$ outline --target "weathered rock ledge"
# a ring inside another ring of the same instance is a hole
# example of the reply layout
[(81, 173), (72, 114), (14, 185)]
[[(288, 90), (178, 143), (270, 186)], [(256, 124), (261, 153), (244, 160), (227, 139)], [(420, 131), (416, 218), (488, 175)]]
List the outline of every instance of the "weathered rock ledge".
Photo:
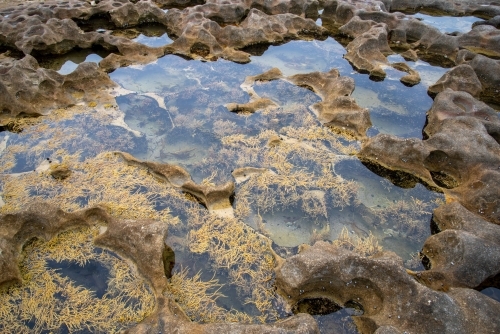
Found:
[(339, 70), (333, 69), (326, 73), (316, 72), (304, 74), (298, 74), (287, 77), (283, 75), (278, 68), (274, 68), (266, 72), (255, 76), (247, 77), (241, 87), (249, 94), (250, 100), (247, 104), (238, 104), (234, 103), (226, 104), (226, 108), (231, 111), (236, 112), (240, 111), (251, 112), (264, 109), (270, 109), (278, 107), (274, 102), (268, 99), (261, 98), (255, 91), (253, 87), (256, 82), (262, 82), (282, 79), (295, 85), (309, 89), (316, 93), (322, 100), (322, 102), (316, 103), (308, 107), (315, 113), (321, 123), (344, 135), (358, 139), (365, 139), (367, 129), (372, 126), (369, 114), (368, 109), (360, 107), (351, 96), (354, 89), (354, 81), (351, 77), (340, 76)]
[(363, 315), (353, 317), (358, 330), (362, 333), (390, 333), (394, 332), (429, 333), (467, 333), (476, 332), (493, 333), (500, 330), (500, 322), (495, 315), (500, 311), (500, 303), (474, 290), (461, 288), (451, 288), (446, 292), (436, 291), (421, 284), (408, 275), (399, 257), (393, 253), (385, 252), (366, 258), (324, 242), (318, 242), (313, 246), (304, 247), (300, 253), (288, 259), (275, 269), (278, 291), (296, 308), (306, 308), (314, 310), (314, 305), (323, 304), (327, 300), (341, 307), (353, 307), (363, 310)]
[(127, 330), (128, 333), (146, 333), (169, 332), (174, 331), (178, 333), (212, 333), (216, 331), (220, 333), (289, 333), (316, 334), (320, 332), (315, 321), (309, 314), (300, 314), (272, 324), (258, 325), (226, 324), (197, 324), (191, 322), (176, 303), (166, 298), (163, 293), (167, 283), (167, 278), (170, 274), (166, 256), (171, 251), (165, 243), (167, 232), (167, 225), (153, 220), (120, 220), (113, 218), (107, 214), (104, 208), (97, 207), (70, 213), (64, 212), (45, 203), (35, 203), (24, 211), (19, 213), (0, 216), (0, 287), (4, 288), (9, 285), (22, 283), (21, 277), (18, 266), (18, 261), (23, 245), (34, 237), (48, 241), (56, 235), (66, 230), (90, 226), (97, 223), (105, 226), (93, 242), (98, 246), (110, 249), (129, 261), (146, 280), (151, 284), (156, 301), (156, 308), (155, 312), (136, 326)]

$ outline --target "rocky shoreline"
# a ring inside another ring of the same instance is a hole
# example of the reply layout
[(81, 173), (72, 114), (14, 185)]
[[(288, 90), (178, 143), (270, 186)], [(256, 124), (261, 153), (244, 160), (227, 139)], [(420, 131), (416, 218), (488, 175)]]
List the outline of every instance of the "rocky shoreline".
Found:
[[(382, 81), (389, 66), (409, 74), (400, 80), (411, 87), (420, 81), (418, 73), (403, 63), (391, 63), (386, 56), (397, 52), (407, 59), (432, 61), (451, 69), (427, 91), (435, 100), (428, 113), (422, 139), (405, 139), (383, 134), (369, 137), (365, 134), (371, 124), (368, 111), (358, 106), (350, 95), (354, 88), (353, 79), (339, 76), (338, 71), (285, 77), (274, 69), (244, 81), (253, 104), (231, 104), (227, 109), (260, 109), (272, 105), (252, 94), (254, 82), (281, 79), (312, 90), (323, 99), (312, 107), (321, 122), (361, 141), (361, 149), (357, 156), (369, 169), (404, 187), (412, 187), (418, 182), (445, 195), (446, 202), (433, 212), (433, 234), (422, 247), (424, 271), (406, 270), (396, 253), (384, 252), (367, 257), (322, 242), (302, 247), (299, 253), (286, 259), (276, 256), (276, 287), (291, 309), (309, 309), (314, 315), (317, 302), (325, 299), (339, 307), (353, 306), (362, 310), (364, 315), (352, 317), (360, 333), (500, 333), (500, 303), (478, 292), (489, 287), (500, 288), (500, 116), (493, 107), (500, 105), (500, 4), (487, 1), (397, 1), (316, 0), (264, 1), (237, 0), (151, 1), (106, 0), (87, 1), (33, 2), (3, 5), (0, 11), (0, 42), (3, 52), (0, 59), (0, 122), (6, 127), (18, 118), (48, 115), (55, 109), (100, 102), (96, 110), (105, 112), (104, 103), (113, 103), (112, 90), (118, 87), (106, 74), (122, 66), (146, 64), (168, 54), (209, 61), (221, 58), (239, 63), (250, 62), (250, 47), (275, 45), (296, 39), (324, 39), (331, 34), (346, 42), (346, 58), (356, 70)], [(95, 244), (112, 250), (132, 262), (151, 285), (157, 302), (154, 313), (125, 332), (134, 333), (172, 332), (221, 333), (320, 333), (313, 316), (301, 313), (270, 324), (199, 324), (191, 322), (178, 305), (163, 294), (169, 273), (167, 267), (167, 227), (154, 220), (116, 219), (100, 206), (68, 213), (42, 203), (35, 203), (24, 211), (0, 216), (0, 285), (5, 287), (22, 281), (18, 264), (23, 245), (33, 238), (49, 240), (63, 231), (99, 222), (106, 226), (95, 239)], [(142, 161), (122, 153), (125, 162), (144, 169), (171, 185), (197, 198), (210, 212), (227, 214), (235, 183), (216, 186), (195, 184), (187, 172), (176, 166)], [(77, 24), (99, 18), (108, 20), (117, 30), (154, 22), (164, 26), (174, 43), (161, 47), (149, 47), (109, 32), (83, 31)], [(71, 74), (65, 75), (40, 67), (36, 59), (77, 49), (103, 48), (111, 53), (98, 64), (82, 63)], [(406, 14), (416, 12), (453, 16), (474, 15), (485, 19), (466, 33), (445, 34)], [(320, 17), (324, 26), (314, 23)]]

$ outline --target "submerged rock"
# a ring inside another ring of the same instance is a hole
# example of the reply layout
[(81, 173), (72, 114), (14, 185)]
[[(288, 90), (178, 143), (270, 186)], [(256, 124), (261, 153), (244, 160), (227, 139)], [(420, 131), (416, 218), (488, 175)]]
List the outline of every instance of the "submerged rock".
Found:
[(230, 181), (222, 185), (211, 185), (197, 184), (193, 182), (189, 173), (179, 166), (139, 160), (127, 153), (121, 152), (116, 152), (120, 156), (129, 164), (145, 168), (152, 174), (161, 180), (167, 182), (171, 185), (183, 191), (192, 195), (198, 200), (210, 211), (222, 216), (233, 217), (233, 210), (230, 199), (234, 192), (234, 182)]
[(56, 235), (70, 228), (84, 227), (89, 226), (96, 221), (100, 221), (107, 222), (111, 220), (110, 216), (101, 208), (93, 208), (72, 213), (67, 213), (59, 209), (45, 203), (34, 203), (24, 211), (16, 214), (9, 214), (0, 216), (0, 287), (5, 287), (14, 284), (18, 284), (22, 283), (21, 274), (18, 267), (19, 257), (25, 243), (34, 238), (42, 239), (48, 241)]
[(298, 74), (287, 77), (283, 76), (279, 69), (275, 68), (258, 75), (247, 77), (241, 87), (250, 95), (250, 102), (246, 104), (242, 104), (230, 103), (225, 106), (231, 111), (242, 111), (253, 112), (256, 110), (272, 107), (278, 107), (273, 101), (261, 98), (255, 91), (253, 87), (256, 82), (270, 81), (281, 79), (311, 90), (321, 98), (322, 102), (316, 103), (310, 106), (311, 109), (322, 123), (333, 128), (336, 131), (342, 134), (359, 139), (365, 138), (367, 129), (372, 126), (368, 109), (359, 106), (351, 95), (354, 90), (354, 81), (351, 77), (341, 76), (337, 69), (333, 69), (328, 72), (315, 72), (303, 74)]
[(392, 174), (397, 181), (398, 175), (404, 180), (402, 173), (418, 178), (421, 182), (435, 189), (440, 189), (448, 196), (457, 200), (471, 211), (479, 214), (492, 223), (500, 223), (500, 212), (496, 208), (500, 194), (499, 190), (500, 180), (498, 169), (500, 165), (500, 118), (494, 110), (465, 92), (457, 92), (447, 89), (436, 96), (434, 103), (428, 113), (427, 124), (423, 131), (427, 139), (402, 139), (387, 135), (378, 135), (365, 142), (359, 154), (360, 159), (369, 165), (382, 167), (388, 176)]

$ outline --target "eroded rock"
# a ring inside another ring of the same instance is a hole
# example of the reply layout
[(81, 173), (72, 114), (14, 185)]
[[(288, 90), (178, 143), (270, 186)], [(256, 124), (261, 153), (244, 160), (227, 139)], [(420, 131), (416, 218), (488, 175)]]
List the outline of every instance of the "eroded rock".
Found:
[(380, 166), (389, 178), (406, 180), (408, 175), (418, 178), (422, 183), (445, 192), (450, 198), (454, 198), (471, 211), (479, 214), (487, 220), (499, 224), (500, 216), (497, 208), (500, 180), (498, 168), (500, 164), (500, 118), (494, 110), (465, 92), (456, 92), (448, 89), (436, 96), (435, 102), (428, 113), (427, 124), (423, 131), (426, 139), (422, 141), (418, 139), (402, 139), (387, 135), (378, 135), (365, 142), (359, 154), (360, 159), (375, 171)]
[(406, 273), (400, 258), (393, 253), (386, 252), (365, 258), (325, 242), (318, 242), (313, 246), (304, 248), (300, 253), (285, 260), (276, 270), (277, 290), (294, 306), (321, 298), (325, 298), (340, 306), (358, 307), (364, 311), (362, 316), (352, 316), (360, 333), (372, 333), (390, 329), (398, 332), (427, 333), (447, 333), (494, 332), (500, 330), (500, 323), (493, 314), (500, 311), (500, 303), (473, 290), (467, 289), (453, 288), (447, 293), (435, 291), (419, 283)]
[(117, 86), (95, 63), (82, 63), (71, 73), (67, 75), (62, 75), (52, 70), (40, 68), (36, 59), (28, 55), (22, 59), (14, 62), (12, 66), (0, 66), (0, 89), (2, 93), (0, 99), (0, 108), (3, 118), (12, 118), (18, 116), (37, 116), (48, 113), (52, 110), (84, 102), (94, 101), (103, 94), (102, 90)]
[(22, 280), (18, 265), (20, 253), (24, 244), (28, 241), (34, 238), (42, 239), (48, 241), (56, 235), (68, 229), (89, 226), (96, 221), (100, 221), (106, 223), (112, 220), (102, 208), (95, 208), (69, 213), (65, 212), (46, 203), (35, 203), (24, 211), (16, 214), (9, 214), (0, 216), (0, 287), (5, 287), (14, 284), (21, 284)]
[(439, 232), (426, 240), (421, 253), (426, 256), (427, 265), (430, 269), (422, 272), (412, 273), (418, 281), (436, 290), (447, 291), (452, 287), (463, 287), (480, 289), (492, 286), (500, 288), (500, 226), (488, 222), (469, 211), (457, 202), (454, 202), (441, 206), (434, 211), (433, 222)]
[(323, 101), (309, 106), (321, 122), (344, 135), (350, 136), (358, 139), (366, 137), (366, 131), (371, 125), (371, 123), (368, 110), (359, 106), (354, 99), (350, 96), (354, 90), (354, 81), (351, 77), (340, 76), (338, 69), (333, 69), (328, 72), (315, 72), (284, 77), (279, 69), (274, 68), (259, 75), (247, 77), (241, 87), (250, 95), (250, 103), (246, 104), (238, 104), (232, 103), (225, 106), (231, 111), (252, 111), (269, 107), (278, 107), (275, 103), (267, 99), (263, 99), (253, 90), (253, 86), (256, 82), (268, 81), (282, 79), (301, 87), (309, 89), (316, 93)]
[(162, 222), (150, 220), (120, 220), (115, 219), (110, 220), (104, 231), (95, 238), (94, 243), (98, 246), (108, 248), (129, 259), (139, 272), (148, 279), (156, 293), (160, 294), (166, 286), (167, 278), (170, 274), (171, 269), (164, 259), (165, 255), (169, 252), (169, 248), (165, 243), (168, 226)]
[(433, 85), (429, 87), (428, 91), (430, 95), (434, 96), (443, 91), (447, 88), (457, 91), (465, 91), (473, 96), (478, 97), (482, 90), (482, 86), (473, 68), (468, 65), (464, 64), (453, 68), (445, 74)]
[(129, 164), (147, 169), (153, 175), (161, 180), (166, 182), (175, 187), (192, 195), (196, 198), (210, 211), (222, 216), (233, 216), (233, 211), (230, 199), (234, 192), (234, 182), (230, 181), (222, 185), (213, 185), (197, 184), (193, 182), (189, 173), (179, 166), (139, 160), (127, 153), (121, 152), (115, 152), (120, 156)]

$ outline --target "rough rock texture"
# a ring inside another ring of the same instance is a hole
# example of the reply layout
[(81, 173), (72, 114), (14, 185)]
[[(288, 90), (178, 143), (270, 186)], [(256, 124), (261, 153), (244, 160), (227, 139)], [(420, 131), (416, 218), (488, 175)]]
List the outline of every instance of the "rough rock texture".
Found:
[(95, 208), (71, 213), (67, 213), (60, 210), (45, 203), (35, 203), (21, 213), (15, 214), (0, 215), (0, 287), (3, 287), (22, 282), (18, 266), (19, 258), (23, 246), (26, 242), (34, 238), (38, 238), (47, 241), (56, 235), (68, 229), (85, 226), (89, 226), (96, 220), (107, 222), (111, 219), (105, 211), (99, 208)]
[[(345, 1), (329, 0), (324, 3), (325, 9), (321, 16), (324, 25), (334, 34), (346, 36), (354, 40), (348, 41), (346, 57), (354, 67), (362, 72), (368, 72), (374, 77), (381, 78), (385, 77), (384, 65), (389, 65), (386, 56), (395, 52), (392, 50), (405, 51), (414, 60), (417, 55), (424, 60), (452, 66), (461, 64), (457, 57), (460, 51), (468, 50), (476, 54), (496, 57), (500, 56), (500, 32), (495, 25), (496, 20), (489, 24), (475, 24), (469, 32), (464, 34), (445, 34), (413, 17), (407, 16), (396, 11), (414, 12), (419, 11), (430, 13), (458, 16), (465, 15), (477, 15), (492, 18), (500, 12), (500, 5), (487, 2), (463, 1), (457, 2), (424, 0), (415, 2), (411, 1)], [(487, 94), (495, 99), (492, 93)]]
[(200, 333), (201, 334), (210, 334), (214, 333), (227, 334), (239, 333), (246, 334), (319, 334), (319, 329), (313, 317), (307, 314), (299, 314), (281, 321), (276, 322), (272, 324), (254, 325), (233, 323), (221, 324), (198, 324), (189, 322), (182, 319), (181, 311), (171, 302), (165, 299), (160, 299), (161, 306), (159, 310), (153, 315), (146, 319), (136, 326), (126, 331), (126, 333), (135, 333), (139, 334), (146, 333), (167, 333), (172, 332), (175, 328), (175, 333), (184, 334)]
[(465, 92), (457, 92), (447, 89), (436, 96), (433, 106), (428, 113), (427, 124), (423, 131), (426, 140), (410, 139), (402, 139), (387, 135), (378, 135), (369, 139), (363, 146), (359, 154), (360, 159), (373, 168), (383, 168), (386, 173), (397, 179), (401, 173), (419, 178), (423, 183), (434, 188), (439, 188), (450, 198), (454, 198), (471, 211), (479, 214), (487, 220), (496, 224), (500, 223), (499, 199), (500, 195), (500, 119), (497, 112)]
[(78, 103), (94, 101), (101, 95), (103, 90), (117, 85), (109, 79), (108, 75), (98, 68), (95, 63), (82, 63), (71, 73), (67, 75), (62, 75), (52, 70), (40, 68), (36, 59), (27, 54), (23, 59), (16, 61), (10, 66), (0, 66), (0, 102), (1, 118), (14, 117), (20, 115), (36, 116), (45, 114), (54, 109), (67, 107)]
[(108, 248), (115, 251), (123, 257), (128, 258), (136, 266), (138, 271), (147, 278), (155, 291), (160, 292), (166, 287), (168, 266), (164, 259), (169, 250), (165, 243), (168, 226), (162, 222), (150, 220), (118, 220), (114, 219), (109, 221), (106, 229), (95, 238), (94, 243), (98, 246)]
[(357, 36), (352, 42), (347, 45), (347, 54), (344, 56), (354, 67), (362, 72), (367, 72), (374, 77), (385, 77), (385, 72), (382, 68), (382, 65), (388, 64), (386, 56), (393, 53), (388, 44), (387, 25), (383, 24), (375, 24), (367, 31)]
[(351, 135), (356, 138), (365, 138), (367, 129), (372, 126), (368, 110), (357, 105), (356, 101), (350, 96), (354, 90), (354, 82), (353, 78), (341, 76), (338, 70), (333, 69), (326, 73), (315, 72), (306, 74), (298, 74), (287, 78), (287, 80), (299, 86), (306, 87), (312, 89), (317, 95), (321, 97), (322, 101), (311, 106), (312, 111), (316, 114), (321, 122), (326, 125), (331, 126), (341, 132)]
[(467, 50), (461, 50), (457, 56), (457, 64), (467, 64), (472, 67), (482, 85), (482, 90), (480, 96), (481, 99), (486, 102), (492, 102), (500, 105), (500, 60), (495, 60), (479, 54), (476, 54)]
[(230, 202), (230, 198), (234, 192), (234, 183), (230, 181), (222, 185), (217, 186), (207, 185), (199, 185), (193, 182), (189, 173), (179, 166), (139, 160), (127, 153), (121, 152), (117, 152), (127, 163), (133, 165), (148, 169), (151, 174), (175, 187), (180, 189), (194, 196), (210, 211), (222, 216), (233, 216), (232, 206)]
[(168, 258), (172, 251), (165, 243), (167, 232), (167, 226), (163, 223), (151, 220), (120, 220), (110, 217), (104, 209), (98, 207), (87, 209), (72, 213), (67, 213), (41, 202), (32, 205), (25, 211), (19, 213), (0, 216), (0, 287), (5, 287), (17, 283), (22, 283), (18, 265), (18, 258), (25, 243), (33, 238), (39, 238), (47, 241), (59, 233), (69, 229), (92, 225), (97, 222), (108, 225), (94, 240), (97, 246), (108, 248), (123, 257), (131, 261), (141, 275), (151, 283), (156, 300), (156, 311), (149, 317), (136, 326), (126, 332), (131, 333), (147, 333), (170, 332), (174, 331), (178, 333), (211, 333), (215, 331), (219, 333), (265, 333), (274, 334), (289, 333), (318, 334), (319, 330), (314, 319), (309, 314), (301, 314), (273, 324), (259, 325), (227, 324), (211, 324), (203, 325), (190, 322), (178, 305), (164, 296), (163, 291), (166, 286), (169, 267)]
[(482, 90), (482, 86), (473, 68), (468, 65), (464, 64), (455, 67), (446, 73), (433, 85), (429, 87), (428, 91), (431, 96), (434, 96), (443, 91), (447, 88), (457, 91), (464, 91), (477, 98)]
[(248, 76), (240, 87), (250, 95), (250, 102), (246, 104), (240, 104), (230, 103), (225, 106), (231, 111), (243, 111), (252, 112), (256, 110), (277, 106), (273, 101), (261, 98), (255, 91), (253, 87), (256, 82), (270, 81), (275, 80), (282, 79), (292, 83), (298, 86), (304, 87), (313, 91), (322, 99), (322, 102), (316, 103), (310, 106), (311, 109), (322, 123), (331, 127), (342, 134), (350, 136), (359, 139), (366, 138), (366, 131), (371, 125), (369, 113), (366, 108), (361, 108), (351, 96), (350, 96), (354, 90), (354, 81), (351, 77), (340, 76), (339, 70), (333, 69), (326, 73), (316, 72), (301, 74), (285, 77), (278, 68), (274, 68), (266, 72), (255, 76)]
[(314, 305), (313, 300), (328, 300), (340, 306), (357, 306), (363, 310), (363, 315), (353, 317), (360, 333), (387, 332), (382, 329), (391, 327), (398, 332), (425, 333), (468, 333), (477, 332), (492, 333), (500, 331), (500, 320), (494, 315), (500, 311), (500, 303), (476, 291), (470, 289), (452, 288), (446, 293), (433, 290), (420, 284), (407, 274), (399, 257), (389, 251), (365, 258), (325, 242), (317, 242), (314, 246), (303, 249), (300, 253), (285, 260), (276, 270), (277, 290), (294, 306), (305, 304)]
[(256, 44), (271, 44), (283, 42), (289, 39), (306, 38), (326, 38), (327, 34), (325, 29), (316, 25), (313, 20), (303, 18), (293, 14), (286, 14), (268, 15), (256, 9), (251, 9), (243, 21), (236, 26), (230, 25), (222, 27), (214, 21), (206, 17), (204, 12), (200, 12), (196, 6), (182, 11), (176, 10), (170, 10), (167, 14), (167, 19), (174, 24), (170, 26), (172, 35), (178, 37), (169, 47), (172, 52), (189, 56), (197, 56), (211, 59), (220, 57), (239, 62), (249, 62), (249, 53), (237, 50)]
[(463, 16), (470, 15), (492, 17), (500, 14), (499, 4), (488, 0), (468, 1), (467, 0), (455, 1), (415, 0), (381, 0), (387, 9), (391, 11), (422, 12), (432, 14), (445, 14), (455, 16)]
[(235, 103), (231, 103), (224, 105), (229, 111), (238, 113), (242, 112), (243, 113), (253, 113), (259, 110), (265, 110), (271, 108), (276, 108), (277, 104), (273, 101), (267, 98), (257, 98), (247, 103), (241, 104)]
[(400, 80), (401, 82), (407, 86), (413, 86), (419, 83), (420, 83), (421, 79), (420, 76), (417, 71), (416, 71), (412, 69), (405, 63), (392, 63), (391, 66), (396, 69), (400, 71), (402, 71), (408, 73), (407, 75), (403, 76)]
[(500, 288), (500, 226), (487, 222), (466, 209), (456, 201), (439, 207), (434, 211), (433, 220), (435, 227), (440, 232), (428, 238), (425, 243), (422, 252), (428, 262), (429, 270), (412, 274), (418, 281), (436, 290), (447, 291), (452, 287), (484, 288), (492, 286)]
[[(231, 3), (216, 0), (182, 10), (172, 9), (166, 13), (151, 1), (101, 0), (94, 6), (87, 2), (71, 1), (60, 3), (53, 2), (28, 4), (1, 10), (0, 33), (0, 45), (21, 51), (26, 54), (61, 54), (76, 48), (85, 48), (99, 47), (114, 52), (100, 63), (107, 71), (133, 63), (143, 63), (150, 62), (168, 53), (182, 54), (191, 57), (203, 57), (209, 59), (221, 57), (241, 62), (249, 62), (249, 54), (238, 49), (255, 44), (270, 44), (282, 42), (289, 39), (302, 38), (326, 37), (326, 30), (316, 25), (314, 21), (301, 16), (317, 17), (318, 2), (313, 0), (307, 1), (270, 2), (256, 1), (235, 1)], [(125, 28), (153, 22), (163, 25), (176, 40), (173, 45), (154, 48), (143, 45), (122, 37), (114, 36), (105, 31), (82, 31), (75, 21), (83, 25), (88, 21), (101, 17), (108, 17), (114, 28)], [(167, 8), (176, 4), (164, 4)], [(181, 0), (180, 7), (185, 7)], [(238, 24), (230, 26), (226, 24)]]

